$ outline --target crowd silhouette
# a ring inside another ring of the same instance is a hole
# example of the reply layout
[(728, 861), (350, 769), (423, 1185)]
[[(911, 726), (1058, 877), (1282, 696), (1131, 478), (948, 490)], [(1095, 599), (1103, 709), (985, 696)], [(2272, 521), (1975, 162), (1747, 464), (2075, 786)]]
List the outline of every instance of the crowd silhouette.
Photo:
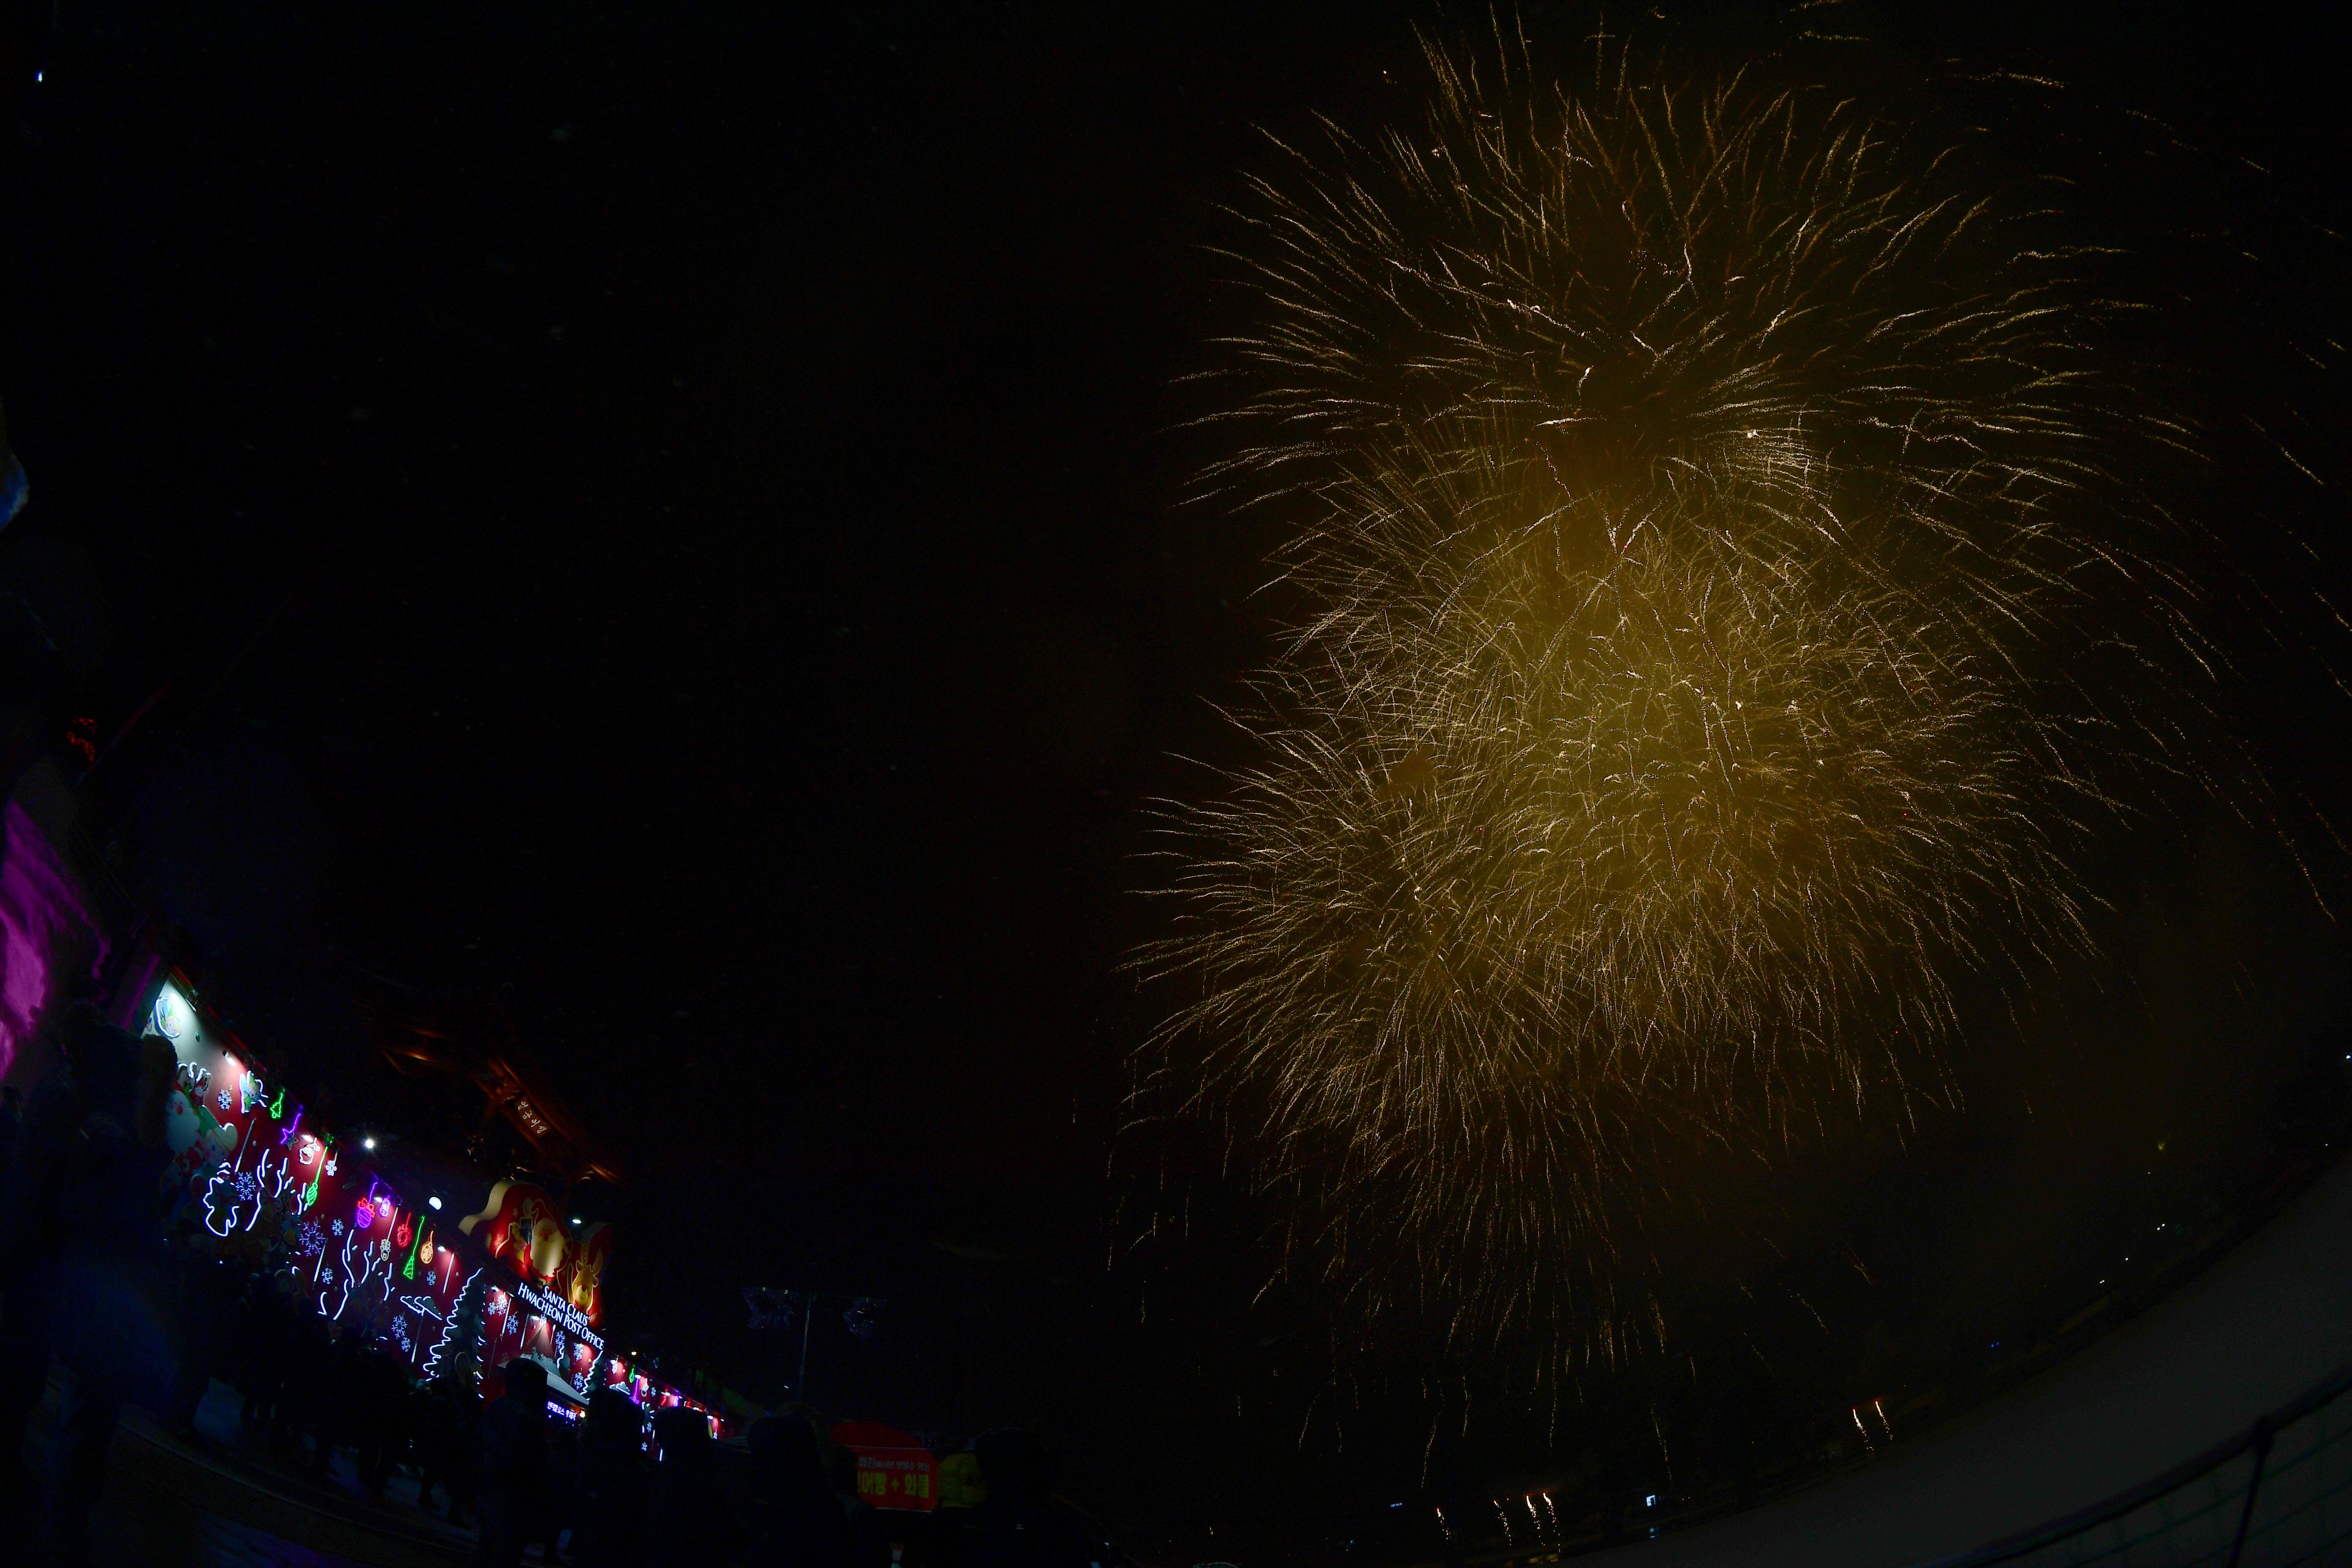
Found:
[[(742, 1442), (715, 1443), (708, 1417), (686, 1405), (646, 1412), (617, 1387), (597, 1391), (578, 1416), (556, 1404), (541, 1364), (517, 1359), (479, 1380), (496, 1393), (486, 1404), (471, 1367), (422, 1381), (380, 1343), (366, 1313), (330, 1320), (313, 1310), (290, 1271), (167, 1223), (162, 1116), (173, 1066), (168, 1041), (132, 1037), (82, 1003), (44, 1035), (57, 1059), (26, 1102), (0, 1104), (0, 1331), (21, 1359), (16, 1377), (0, 1381), (0, 1539), (37, 1542), (49, 1563), (86, 1563), (110, 1441), (124, 1404), (139, 1404), (184, 1440), (197, 1440), (199, 1410), (217, 1383), (236, 1396), (232, 1450), (257, 1463), (383, 1502), (396, 1473), (415, 1478), (415, 1506), (477, 1532), (478, 1564), (512, 1568), (527, 1561), (641, 1568), (1106, 1568), (1110, 1549), (1076, 1512), (1051, 1498), (1047, 1450), (1032, 1433), (987, 1433), (942, 1463), (938, 1509), (923, 1513), (877, 1510), (858, 1494), (856, 1457), (830, 1439), (824, 1415), (798, 1406), (754, 1421)], [(34, 1426), (53, 1363), (63, 1369), (57, 1413), (45, 1435)], [(27, 1465), (27, 1438), (46, 1436), (44, 1463)]]

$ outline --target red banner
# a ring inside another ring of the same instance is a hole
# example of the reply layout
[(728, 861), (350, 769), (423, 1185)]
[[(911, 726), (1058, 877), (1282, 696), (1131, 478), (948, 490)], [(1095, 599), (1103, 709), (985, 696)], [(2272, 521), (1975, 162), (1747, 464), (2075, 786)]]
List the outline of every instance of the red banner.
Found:
[(914, 1436), (877, 1422), (846, 1422), (830, 1427), (832, 1440), (851, 1451), (856, 1459), (858, 1496), (872, 1507), (902, 1510), (930, 1510), (938, 1506), (938, 1462)]

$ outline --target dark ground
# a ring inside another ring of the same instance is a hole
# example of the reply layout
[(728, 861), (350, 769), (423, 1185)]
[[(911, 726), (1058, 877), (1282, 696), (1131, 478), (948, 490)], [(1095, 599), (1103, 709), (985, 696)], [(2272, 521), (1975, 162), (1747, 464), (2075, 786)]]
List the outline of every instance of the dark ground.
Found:
[[(160, 694), (96, 779), (124, 864), (206, 954), (210, 1000), (360, 1118), (398, 1099), (368, 1065), (348, 997), (372, 975), (504, 1008), (577, 1109), (628, 1162), (614, 1295), (640, 1328), (768, 1390), (796, 1349), (740, 1333), (741, 1284), (885, 1292), (894, 1316), (870, 1342), (819, 1318), (809, 1392), (841, 1411), (934, 1430), (1037, 1419), (1057, 1436), (1071, 1489), (1122, 1518), (1231, 1513), (1555, 1479), (1652, 1428), (1664, 1374), (1521, 1420), (1499, 1384), (1464, 1438), (1459, 1401), (1408, 1374), (1328, 1392), (1312, 1304), (1248, 1304), (1262, 1270), (1248, 1203), (1202, 1179), (1191, 1246), (1113, 1270), (1133, 1165), (1112, 1166), (1129, 1054), (1159, 1012), (1117, 969), (1152, 926), (1144, 801), (1204, 786), (1176, 757), (1230, 752), (1212, 710), (1266, 649), (1262, 537), (1172, 504), (1197, 452), (1168, 430), (1218, 300), (1201, 246), (1265, 125), (1399, 110), (1411, 8), (1118, 10), (580, 5), (184, 7), (67, 2), (56, 61), (0, 183), (0, 387), (37, 500), (0, 547), (0, 566), (41, 598), (80, 668), (71, 703), (106, 738)], [(2007, 1321), (2072, 1309), (2143, 1216), (2231, 1197), (2332, 1113), (2346, 953), (2275, 855), (2208, 826), (2189, 852), (2117, 850), (2112, 966), (2020, 1001), (2020, 1025), (1977, 1066), (1971, 1115), (1900, 1151), (1858, 1149), (1799, 1173), (1788, 1254), (1745, 1327), (1773, 1352), (1740, 1390), (1791, 1436), (1889, 1382), (1930, 1380)], [(2343, 216), (2342, 39), (2281, 9), (1978, 7), (1927, 32), (1901, 7), (1853, 17), (1916, 69), (1957, 54), (2055, 73), (2270, 170), (2261, 206)], [(2297, 786), (2339, 788), (2338, 761), (2291, 685), (2260, 722), (2297, 741)], [(1802, 25), (1699, 8), (1681, 37), (1723, 48)], [(2277, 284), (2280, 301), (2326, 295), (2342, 276), (2324, 248)], [(458, 1109), (417, 1101), (399, 1131), (461, 1136)], [(2321, 572), (2336, 572), (2336, 510), (2313, 503)], [(1585, 13), (1530, 5), (1531, 26), (1590, 31)], [(1701, 1423), (1696, 1359), (1666, 1417)]]
[[(312, 1479), (279, 1457), (245, 1451), (237, 1439), (237, 1395), (225, 1384), (216, 1384), (198, 1412), (199, 1442), (174, 1437), (136, 1409), (128, 1414), (109, 1451), (103, 1490), (92, 1515), (92, 1568), (439, 1568), (473, 1560), (475, 1536), (415, 1509), (415, 1482), (396, 1474), (383, 1500), (370, 1500), (355, 1479), (349, 1453), (338, 1457), (327, 1479)], [(32, 1423), (25, 1458), (39, 1470), (59, 1387), (53, 1384), (43, 1417)], [(12, 1540), (37, 1541), (37, 1524), (12, 1522)]]
[[(1755, 1512), (1610, 1554), (1601, 1561), (1632, 1568), (1748, 1568), (1832, 1563), (1874, 1568), (1938, 1562), (2102, 1502), (2202, 1454), (2300, 1396), (2352, 1360), (2352, 1292), (2340, 1262), (2352, 1237), (2352, 1170), (2339, 1166), (2270, 1226), (2158, 1307), (2039, 1379), (1913, 1443), (1899, 1442), (1859, 1474)], [(2341, 1397), (2330, 1415), (2302, 1424), (2280, 1447), (2277, 1477), (2286, 1477), (2290, 1457), (2325, 1474), (2273, 1480), (2277, 1511), (2284, 1515), (2291, 1497), (2306, 1503), (2299, 1519), (2258, 1512), (2246, 1563), (2337, 1562), (2352, 1525), (2341, 1490), (2315, 1513), (2308, 1500), (2343, 1482)], [(2315, 1426), (2324, 1426), (2335, 1451), (2310, 1456)], [(2239, 1514), (2234, 1500), (2218, 1512), (2223, 1542)], [(2192, 1488), (2177, 1513), (2192, 1512), (2207, 1497)], [(2230, 1480), (2243, 1487), (2242, 1460)]]

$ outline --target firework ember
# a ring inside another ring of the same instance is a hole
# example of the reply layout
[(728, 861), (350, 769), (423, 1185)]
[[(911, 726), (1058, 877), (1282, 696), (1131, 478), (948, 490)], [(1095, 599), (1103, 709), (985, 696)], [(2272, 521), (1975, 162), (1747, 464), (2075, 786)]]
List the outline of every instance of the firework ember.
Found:
[(1618, 1316), (1605, 1260), (1641, 1247), (1637, 1198), (1659, 1140), (1700, 1140), (1765, 1156), (1823, 1120), (1937, 1090), (1962, 976), (2016, 973), (2082, 947), (2085, 895), (2068, 864), (2083, 826), (2119, 810), (2111, 778), (2166, 756), (2147, 715), (2083, 686), (2077, 658), (2095, 645), (2156, 666), (2195, 652), (2190, 574), (2168, 565), (2177, 531), (2134, 483), (2135, 454), (2191, 445), (2110, 342), (2131, 307), (2101, 286), (2103, 250), (2069, 238), (2058, 193), (1984, 174), (1969, 149), (1871, 121), (1824, 91), (1647, 81), (1612, 68), (1589, 93), (1431, 51), (1435, 88), (1426, 124), (1298, 153), (1254, 186), (1234, 258), (1257, 296), (1257, 329), (1234, 342), (1236, 447), (1210, 478), (1293, 522), (1283, 577), (1307, 606), (1248, 715), (1262, 757), (1210, 804), (1175, 808), (1185, 925), (1145, 962), (1198, 987), (1159, 1043), (1158, 1071), (1246, 1134), (1264, 1184), (1297, 1197), (1297, 1245), (1373, 1309), (1411, 1287), (1459, 1323)]

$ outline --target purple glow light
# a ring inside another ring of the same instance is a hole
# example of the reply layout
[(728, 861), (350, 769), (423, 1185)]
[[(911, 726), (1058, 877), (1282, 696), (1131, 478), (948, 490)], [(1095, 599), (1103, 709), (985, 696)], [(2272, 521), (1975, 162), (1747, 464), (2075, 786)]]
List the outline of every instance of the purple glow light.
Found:
[(89, 914), (83, 892), (47, 837), (21, 805), (11, 799), (4, 809), (5, 860), (0, 862), (0, 1075), (5, 1075), (20, 1045), (31, 1036), (37, 1020), (55, 996), (58, 977), (80, 965), (93, 970), (103, 958), (108, 945)]

